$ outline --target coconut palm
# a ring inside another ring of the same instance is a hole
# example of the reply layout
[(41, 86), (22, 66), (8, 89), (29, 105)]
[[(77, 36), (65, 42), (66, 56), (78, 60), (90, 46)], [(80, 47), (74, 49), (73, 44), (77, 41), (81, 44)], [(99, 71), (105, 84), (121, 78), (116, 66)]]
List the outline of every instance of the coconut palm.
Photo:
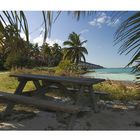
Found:
[(29, 42), (29, 34), (28, 23), (25, 15), (23, 11), (18, 11), (20, 12), (14, 11), (2, 11), (4, 12), (0, 13), (0, 31), (4, 29), (4, 27), (8, 26), (9, 25), (14, 28), (14, 29), (17, 34), (16, 33), (17, 37), (19, 37), (21, 32), (23, 32), (24, 33), (26, 37), (26, 41)]
[[(0, 24), (3, 26), (12, 25), (12, 26), (14, 25), (16, 30), (18, 30), (23, 33), (24, 33), (26, 37), (26, 41), (29, 41), (29, 35), (30, 33), (28, 25), (28, 20), (27, 20), (25, 12), (21, 11), (3, 11), (1, 12), (0, 13)], [(60, 11), (54, 11), (56, 12), (50, 11), (41, 11), (40, 13), (42, 16), (42, 21), (43, 23), (39, 26), (43, 28), (42, 34), (43, 32), (44, 34), (44, 43), (49, 35), (50, 37), (51, 32), (51, 28), (53, 23), (57, 20), (59, 16), (62, 12)], [(82, 17), (90, 16), (91, 15), (96, 12), (86, 11), (69, 11), (68, 14), (73, 16), (78, 20)], [(1, 26), (0, 29), (1, 31)]]
[(51, 63), (51, 47), (48, 43), (44, 43), (41, 47), (41, 53), (43, 57), (43, 61), (45, 64), (50, 65)]
[[(0, 35), (1, 33), (0, 37), (1, 51), (3, 57), (2, 58), (3, 60), (2, 61), (4, 62), (8, 60), (8, 62), (11, 58), (14, 60), (15, 60), (14, 57), (18, 56), (16, 55), (22, 56), (26, 56), (27, 59), (28, 53), (28, 49), (27, 45), (28, 46), (26, 41), (25, 41), (21, 38), (18, 30), (15, 29), (17, 28), (13, 25), (2, 26), (2, 24), (0, 24)], [(10, 54), (10, 59), (7, 59), (7, 58)], [(15, 65), (16, 67), (16, 62)], [(13, 58), (12, 57), (13, 55)]]
[(132, 58), (128, 65), (128, 66), (133, 64), (135, 65), (134, 67), (136, 71), (140, 71), (140, 12), (137, 12), (131, 16), (124, 21), (120, 26), (117, 31), (115, 35), (115, 44), (121, 43), (121, 48), (120, 46), (119, 53), (121, 54), (125, 53), (126, 55), (130, 53), (133, 53)]
[[(140, 13), (140, 12), (135, 12), (137, 13), (130, 17), (124, 22), (123, 22), (119, 29), (117, 31), (115, 39), (116, 43), (124, 41), (124, 42), (120, 49), (120, 53), (128, 52), (127, 53), (134, 51), (135, 50), (136, 50), (129, 65), (135, 62), (136, 62), (136, 68), (138, 71), (139, 67), (139, 40), (139, 25), (140, 19), (139, 21)], [(0, 12), (0, 29), (1, 31), (4, 26), (7, 26), (7, 21), (9, 25), (14, 25), (16, 30), (20, 30), (21, 33), (21, 31), (25, 34), (27, 42), (29, 39), (29, 34), (28, 21), (27, 21), (25, 13), (22, 11), (16, 12), (18, 11), (3, 11), (2, 14)], [(44, 43), (50, 33), (52, 25), (52, 23), (54, 23), (61, 13), (61, 11), (56, 12), (56, 16), (52, 11), (42, 11), (43, 22), (42, 26), (44, 27)], [(82, 17), (85, 17), (94, 15), (95, 12), (85, 11), (72, 11), (67, 13), (73, 16), (78, 20)], [(1, 40), (0, 38), (0, 43), (2, 43)], [(127, 40), (129, 41), (126, 41)]]
[(89, 54), (88, 53), (87, 49), (82, 45), (87, 42), (87, 40), (81, 41), (80, 38), (80, 33), (79, 35), (74, 32), (72, 32), (69, 36), (67, 41), (64, 42), (63, 45), (66, 45), (71, 47), (65, 49), (64, 59), (68, 59), (74, 63), (78, 64), (82, 59), (85, 61), (86, 61), (85, 56), (85, 54)]
[(36, 44), (30, 43), (29, 46), (30, 52), (29, 50), (30, 56), (32, 59), (36, 59), (37, 60), (40, 55), (40, 52), (39, 47), (37, 42)]
[(63, 56), (62, 49), (60, 45), (56, 43), (54, 43), (51, 49), (52, 59), (54, 67), (55, 66), (57, 66), (61, 60)]

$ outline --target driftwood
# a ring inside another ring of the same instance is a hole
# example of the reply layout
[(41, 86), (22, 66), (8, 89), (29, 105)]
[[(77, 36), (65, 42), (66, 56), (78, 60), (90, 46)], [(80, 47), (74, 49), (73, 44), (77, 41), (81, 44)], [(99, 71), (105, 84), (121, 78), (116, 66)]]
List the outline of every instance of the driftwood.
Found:
[(11, 102), (15, 104), (22, 104), (36, 107), (42, 110), (60, 111), (62, 112), (71, 113), (76, 113), (82, 111), (87, 111), (89, 110), (81, 109), (81, 107), (74, 105), (67, 105), (63, 103), (64, 104), (57, 103), (53, 101), (49, 101), (41, 99), (34, 98), (32, 97), (28, 97), (20, 95), (16, 95), (11, 93), (0, 92), (0, 101), (6, 101)]

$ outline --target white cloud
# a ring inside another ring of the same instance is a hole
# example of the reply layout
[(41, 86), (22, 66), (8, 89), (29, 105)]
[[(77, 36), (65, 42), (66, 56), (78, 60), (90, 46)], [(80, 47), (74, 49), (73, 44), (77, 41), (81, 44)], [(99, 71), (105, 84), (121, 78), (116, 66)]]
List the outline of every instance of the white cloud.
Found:
[(26, 37), (24, 33), (20, 33), (21, 38), (25, 40), (26, 40)]
[[(22, 32), (21, 31), (20, 36), (21, 38), (25, 40), (26, 40), (26, 35)], [(29, 34), (29, 40), (31, 40), (31, 36)]]
[(43, 43), (43, 36), (41, 35), (39, 36), (35, 38), (34, 38), (32, 42), (34, 43), (38, 43), (38, 45), (42, 45)]
[(89, 24), (95, 27), (101, 28), (104, 24), (105, 25), (109, 26), (114, 27), (120, 23), (120, 19), (117, 18), (117, 19), (112, 20), (110, 16), (109, 17), (106, 13), (102, 12), (98, 14), (97, 14), (96, 18), (94, 18), (91, 22), (90, 20)]
[(89, 32), (89, 30), (87, 29), (82, 29), (84, 30), (80, 31), (80, 34), (83, 34)]
[[(47, 38), (46, 41), (48, 44), (53, 45), (55, 43), (57, 43), (62, 46), (63, 42), (62, 40), (58, 39), (53, 39)], [(41, 35), (33, 39), (33, 43), (37, 43), (41, 46), (43, 43), (43, 35)]]
[(54, 45), (52, 44), (57, 43), (62, 46), (63, 42), (62, 40), (56, 39), (53, 40), (49, 38), (47, 38), (46, 42), (50, 44), (50, 45)]

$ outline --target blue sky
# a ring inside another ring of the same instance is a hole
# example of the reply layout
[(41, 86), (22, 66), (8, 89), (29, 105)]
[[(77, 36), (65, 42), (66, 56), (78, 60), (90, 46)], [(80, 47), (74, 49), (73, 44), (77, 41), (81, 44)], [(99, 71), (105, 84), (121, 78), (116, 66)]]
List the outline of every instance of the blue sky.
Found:
[[(91, 62), (92, 63), (101, 65), (105, 67), (123, 67), (127, 65), (131, 57), (130, 55), (124, 56), (126, 55), (119, 55), (118, 53), (119, 45), (115, 46), (113, 46), (114, 34), (117, 29), (122, 21), (133, 13), (134, 12), (129, 12), (122, 18), (115, 18), (114, 22), (111, 20), (112, 12), (105, 12), (101, 11), (99, 12), (95, 12), (97, 13), (93, 16), (82, 18), (78, 21), (74, 20), (76, 19), (70, 15), (69, 16), (67, 12), (62, 12), (62, 13), (54, 24), (53, 24), (52, 28), (51, 37), (46, 41), (51, 44), (55, 42), (59, 43), (60, 45), (64, 42), (63, 41), (67, 40), (68, 36), (71, 32), (81, 33), (81, 40), (88, 40), (86, 45), (85, 43), (85, 45), (87, 49), (89, 54), (86, 57), (87, 62)], [(30, 33), (30, 38), (32, 42), (41, 44), (43, 39), (42, 35), (40, 35), (41, 28), (40, 26), (42, 22), (42, 17), (41, 13), (36, 11), (32, 12), (26, 12), (26, 14), (29, 22), (29, 26), (31, 34)]]

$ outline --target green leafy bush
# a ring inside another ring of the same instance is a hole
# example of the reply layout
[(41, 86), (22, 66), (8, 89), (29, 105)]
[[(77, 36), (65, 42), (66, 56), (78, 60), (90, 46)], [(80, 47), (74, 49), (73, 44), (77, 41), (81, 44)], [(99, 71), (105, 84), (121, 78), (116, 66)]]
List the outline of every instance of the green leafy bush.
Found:
[(125, 84), (125, 83), (118, 81), (119, 82), (115, 81), (109, 81), (111, 80), (104, 82), (103, 82), (96, 85), (94, 85), (94, 90), (99, 91), (105, 92), (109, 94), (110, 95), (106, 97), (107, 101), (108, 99), (111, 100), (139, 100), (140, 98), (140, 89), (136, 84), (128, 83)]
[(77, 65), (68, 60), (64, 60), (60, 62), (56, 69), (55, 75), (56, 73), (56, 75), (69, 76), (76, 76), (78, 74), (79, 70)]
[(27, 65), (28, 59), (27, 57), (21, 54), (15, 53), (10, 53), (12, 54), (8, 54), (10, 55), (8, 56), (4, 65), (5, 65), (5, 67), (9, 69), (10, 68), (15, 68), (22, 67), (26, 65)]

